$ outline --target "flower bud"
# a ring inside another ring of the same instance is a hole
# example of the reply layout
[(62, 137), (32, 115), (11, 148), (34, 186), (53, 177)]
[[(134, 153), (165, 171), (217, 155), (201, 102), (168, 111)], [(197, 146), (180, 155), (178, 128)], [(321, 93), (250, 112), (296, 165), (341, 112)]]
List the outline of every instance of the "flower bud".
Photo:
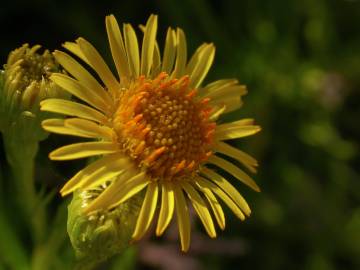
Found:
[(41, 54), (38, 52), (41, 47), (39, 44), (32, 47), (25, 43), (23, 46), (13, 51), (9, 54), (7, 62), (4, 66), (4, 71), (1, 72), (0, 101), (0, 131), (6, 133), (13, 132), (18, 133), (25, 132), (28, 139), (32, 139), (38, 141), (44, 138), (46, 134), (41, 128), (40, 124), (42, 120), (48, 117), (49, 113), (39, 111), (39, 102), (46, 98), (64, 98), (67, 94), (58, 86), (48, 79), (53, 72), (60, 72), (60, 67), (50, 52), (46, 50)]
[(83, 210), (88, 204), (103, 192), (104, 186), (99, 188), (85, 191), (76, 191), (72, 200), (68, 208), (68, 219), (67, 228), (70, 239), (74, 249), (79, 260), (84, 261), (88, 264), (94, 265), (116, 254), (123, 252), (128, 246), (135, 227), (141, 204), (141, 195), (134, 196), (125, 202), (110, 210), (101, 210), (88, 214), (84, 214)]

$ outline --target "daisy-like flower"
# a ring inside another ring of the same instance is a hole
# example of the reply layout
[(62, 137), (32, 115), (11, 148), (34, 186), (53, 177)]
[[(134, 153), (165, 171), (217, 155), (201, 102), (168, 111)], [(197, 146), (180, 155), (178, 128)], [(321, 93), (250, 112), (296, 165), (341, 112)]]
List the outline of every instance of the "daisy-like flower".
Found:
[[(98, 52), (89, 42), (82, 38), (77, 39), (75, 43), (67, 42), (63, 46), (92, 68), (99, 78), (100, 82), (70, 55), (60, 51), (54, 51), (55, 58), (70, 75), (53, 74), (50, 79), (83, 102), (49, 99), (41, 103), (41, 110), (64, 114), (72, 117), (64, 119), (50, 119), (43, 122), (44, 130), (57, 133), (95, 139), (95, 141), (76, 143), (62, 147), (50, 153), (51, 160), (69, 160), (94, 156), (102, 156), (80, 171), (65, 184), (60, 193), (64, 196), (78, 189), (92, 189), (106, 183), (107, 188), (95, 199), (84, 207), (85, 214), (96, 210), (113, 208), (146, 188), (145, 195), (132, 238), (137, 241), (148, 231), (159, 203), (160, 207), (155, 235), (161, 236), (176, 212), (182, 250), (187, 252), (190, 242), (190, 223), (187, 196), (210, 237), (217, 237), (211, 211), (221, 230), (225, 227), (224, 213), (218, 199), (222, 200), (241, 220), (250, 215), (250, 207), (232, 184), (212, 168), (222, 169), (253, 189), (259, 191), (255, 182), (240, 168), (217, 154), (225, 155), (241, 163), (252, 172), (256, 171), (257, 161), (253, 158), (223, 141), (248, 136), (258, 132), (261, 127), (254, 125), (253, 119), (246, 119), (224, 124), (216, 124), (217, 119), (223, 114), (240, 108), (242, 104), (241, 97), (247, 93), (246, 88), (234, 79), (219, 80), (205, 86), (201, 85), (214, 59), (215, 46), (206, 43), (200, 46), (188, 61), (185, 35), (181, 29), (168, 29), (162, 58), (156, 40), (157, 16), (151, 15), (143, 29), (144, 33), (141, 50), (134, 30), (129, 24), (124, 24), (122, 33), (113, 15), (106, 17), (106, 28), (112, 56), (116, 67), (118, 77), (114, 75)], [(207, 169), (206, 164), (215, 165)]]

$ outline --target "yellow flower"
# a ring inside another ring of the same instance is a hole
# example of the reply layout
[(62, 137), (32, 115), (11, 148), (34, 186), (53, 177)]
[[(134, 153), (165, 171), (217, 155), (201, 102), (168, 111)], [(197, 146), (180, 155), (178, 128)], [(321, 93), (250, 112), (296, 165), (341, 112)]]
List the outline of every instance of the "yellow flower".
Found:
[(49, 154), (52, 160), (68, 160), (96, 156), (103, 156), (80, 171), (65, 184), (60, 193), (64, 196), (78, 189), (90, 189), (106, 183), (109, 187), (85, 207), (85, 212), (112, 208), (122, 203), (145, 188), (146, 192), (132, 238), (137, 241), (146, 233), (152, 221), (159, 201), (160, 207), (155, 235), (161, 235), (167, 227), (175, 211), (179, 230), (182, 250), (187, 252), (190, 242), (190, 225), (188, 205), (184, 195), (187, 195), (210, 237), (217, 237), (210, 209), (221, 230), (225, 227), (224, 213), (218, 199), (222, 200), (241, 220), (250, 215), (250, 208), (238, 191), (222, 176), (205, 165), (211, 164), (229, 173), (254, 190), (259, 191), (258, 186), (244, 171), (215, 153), (220, 153), (240, 162), (254, 173), (258, 162), (247, 154), (222, 141), (256, 134), (261, 128), (253, 124), (253, 119), (246, 119), (224, 124), (215, 124), (220, 115), (240, 108), (242, 104), (241, 96), (246, 95), (246, 88), (234, 79), (219, 80), (205, 86), (200, 86), (214, 59), (215, 49), (213, 44), (202, 44), (188, 61), (185, 35), (181, 29), (168, 29), (162, 59), (156, 39), (157, 16), (151, 15), (143, 29), (144, 35), (140, 55), (138, 42), (134, 29), (128, 24), (124, 24), (122, 34), (113, 15), (106, 17), (106, 27), (111, 51), (119, 79), (113, 75), (101, 56), (89, 42), (82, 38), (77, 39), (75, 43), (65, 42), (64, 47), (78, 57), (93, 69), (102, 82), (97, 80), (73, 58), (64, 52), (55, 51), (55, 58), (73, 77), (62, 74), (53, 74), (50, 79), (87, 104), (59, 99), (47, 99), (40, 104), (42, 110), (64, 114), (73, 117), (65, 119), (50, 119), (42, 122), (46, 131), (97, 139), (93, 141), (73, 144), (62, 147)]

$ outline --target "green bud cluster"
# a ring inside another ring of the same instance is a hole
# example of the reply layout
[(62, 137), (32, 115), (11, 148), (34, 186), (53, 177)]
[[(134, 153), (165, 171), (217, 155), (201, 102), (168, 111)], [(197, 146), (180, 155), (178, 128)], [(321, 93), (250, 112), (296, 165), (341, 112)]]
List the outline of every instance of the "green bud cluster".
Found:
[(97, 211), (87, 215), (83, 213), (84, 208), (93, 200), (102, 193), (105, 187), (100, 187), (95, 189), (75, 192), (71, 203), (68, 208), (68, 220), (67, 227), (71, 242), (75, 250), (77, 256), (80, 261), (93, 265), (105, 260), (110, 257), (116, 254), (121, 253), (129, 246), (141, 205), (142, 200), (141, 195), (136, 195), (113, 209), (107, 210)]
[(27, 43), (22, 46), (9, 54), (7, 62), (4, 66), (4, 70), (1, 71), (0, 90), (0, 131), (7, 133), (25, 133), (32, 138), (26, 138), (38, 141), (44, 138), (46, 134), (41, 128), (40, 124), (43, 119), (47, 118), (48, 114), (40, 111), (39, 106), (40, 101), (46, 98), (65, 98), (67, 93), (49, 79), (52, 72), (60, 72), (60, 67), (50, 52), (46, 49), (42, 54), (38, 53), (41, 46), (37, 45), (30, 47)]

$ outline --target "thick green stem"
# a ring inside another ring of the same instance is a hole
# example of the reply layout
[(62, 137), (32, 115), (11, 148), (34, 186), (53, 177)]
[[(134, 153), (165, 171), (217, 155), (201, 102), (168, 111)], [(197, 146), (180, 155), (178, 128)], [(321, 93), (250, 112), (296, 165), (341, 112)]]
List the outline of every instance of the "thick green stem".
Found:
[(23, 143), (23, 140), (18, 140), (12, 136), (8, 136), (4, 135), (4, 141), (7, 159), (9, 163), (13, 177), (16, 190), (17, 200), (23, 212), (26, 219), (30, 222), (34, 243), (36, 244), (43, 241), (45, 225), (45, 212), (39, 203), (39, 199), (36, 193), (34, 179), (34, 160), (38, 150), (38, 142), (34, 142), (28, 141)]

